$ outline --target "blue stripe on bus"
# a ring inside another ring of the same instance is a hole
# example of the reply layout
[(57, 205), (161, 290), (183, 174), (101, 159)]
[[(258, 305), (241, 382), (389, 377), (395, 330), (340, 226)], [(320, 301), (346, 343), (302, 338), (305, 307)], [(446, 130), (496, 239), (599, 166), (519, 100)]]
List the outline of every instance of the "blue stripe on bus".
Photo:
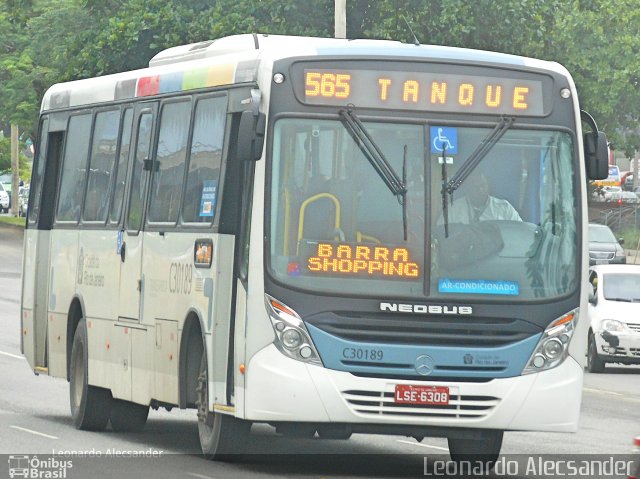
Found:
[[(540, 338), (541, 333), (505, 346), (491, 347), (429, 346), (406, 344), (408, 345), (349, 341), (332, 335), (312, 325), (306, 325), (325, 367), (336, 370), (357, 373), (412, 376), (419, 378), (437, 377), (460, 378), (502, 378), (519, 376), (524, 368)], [(418, 358), (427, 355), (433, 366), (433, 371), (426, 376), (416, 372), (416, 362)]]

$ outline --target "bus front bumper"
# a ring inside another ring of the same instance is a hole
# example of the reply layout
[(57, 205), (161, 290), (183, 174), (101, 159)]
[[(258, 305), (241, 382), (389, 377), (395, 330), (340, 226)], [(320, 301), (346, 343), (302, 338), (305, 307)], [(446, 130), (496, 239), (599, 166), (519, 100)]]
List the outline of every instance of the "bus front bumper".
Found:
[[(544, 372), (522, 376), (489, 380), (485, 382), (398, 380), (362, 377), (296, 361), (285, 357), (272, 344), (255, 354), (246, 370), (245, 419), (264, 422), (302, 422), (422, 426), (450, 428), (469, 428), (561, 432), (573, 432), (577, 430), (581, 399), (583, 369), (570, 355), (560, 366)], [(448, 387), (451, 398), (448, 406), (397, 405), (394, 401), (394, 391), (397, 384)]]

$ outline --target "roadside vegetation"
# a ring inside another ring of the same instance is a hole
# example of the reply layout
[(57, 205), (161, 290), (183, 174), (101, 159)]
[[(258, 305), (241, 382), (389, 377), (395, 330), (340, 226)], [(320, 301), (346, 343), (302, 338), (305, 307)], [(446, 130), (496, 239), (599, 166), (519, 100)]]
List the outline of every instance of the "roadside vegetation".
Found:
[(1, 216), (0, 217), (0, 224), (6, 224), (20, 226), (24, 227), (25, 225), (25, 218), (23, 217)]
[[(303, 2), (295, 0), (80, 0), (6, 0), (0, 7), (0, 125), (19, 124), (22, 138), (35, 139), (40, 101), (45, 91), (55, 83), (146, 67), (150, 58), (167, 47), (208, 40), (241, 33), (262, 33), (332, 37), (334, 30), (334, 0)], [(636, 31), (640, 21), (640, 5), (637, 0), (588, 0), (567, 2), (563, 0), (479, 0), (472, 2), (457, 0), (347, 0), (347, 37), (387, 39), (414, 43), (414, 36), (420, 43), (489, 50), (556, 61), (564, 65), (573, 74), (583, 109), (591, 113), (617, 150), (631, 158), (640, 147), (640, 135), (637, 126), (640, 120), (640, 38)]]

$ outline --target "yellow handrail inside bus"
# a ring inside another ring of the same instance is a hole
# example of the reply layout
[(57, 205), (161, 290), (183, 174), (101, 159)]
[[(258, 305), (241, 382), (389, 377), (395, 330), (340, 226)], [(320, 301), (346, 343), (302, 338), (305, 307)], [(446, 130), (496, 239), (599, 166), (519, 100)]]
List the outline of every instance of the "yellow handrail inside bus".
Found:
[(308, 205), (323, 198), (327, 198), (333, 202), (335, 207), (335, 215), (334, 226), (337, 231), (340, 227), (340, 218), (341, 208), (339, 200), (333, 195), (329, 193), (320, 193), (306, 199), (306, 200), (302, 202), (299, 215), (298, 232), (297, 242), (299, 243), (303, 236), (304, 232), (304, 225), (306, 209)]
[(357, 231), (356, 234), (356, 241), (359, 243), (364, 241), (378, 243), (376, 244), (381, 244), (380, 240), (372, 236), (366, 235), (359, 231)]

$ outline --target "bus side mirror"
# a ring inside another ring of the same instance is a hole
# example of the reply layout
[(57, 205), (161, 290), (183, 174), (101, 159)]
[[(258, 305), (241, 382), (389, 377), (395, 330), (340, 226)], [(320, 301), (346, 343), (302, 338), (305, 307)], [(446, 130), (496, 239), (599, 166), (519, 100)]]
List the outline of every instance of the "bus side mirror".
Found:
[(596, 305), (598, 301), (597, 302), (597, 297), (595, 293), (592, 291), (590, 291), (588, 297), (588, 302), (594, 305)]
[(258, 113), (257, 115), (252, 111), (247, 110), (242, 112), (238, 130), (237, 151), (237, 155), (241, 160), (250, 161), (256, 161), (261, 159), (264, 141), (266, 118), (265, 113)]
[(606, 136), (604, 132), (599, 131), (585, 134), (583, 138), (586, 164), (586, 170), (588, 178), (592, 180), (600, 180), (608, 178), (608, 169), (609, 157)]

